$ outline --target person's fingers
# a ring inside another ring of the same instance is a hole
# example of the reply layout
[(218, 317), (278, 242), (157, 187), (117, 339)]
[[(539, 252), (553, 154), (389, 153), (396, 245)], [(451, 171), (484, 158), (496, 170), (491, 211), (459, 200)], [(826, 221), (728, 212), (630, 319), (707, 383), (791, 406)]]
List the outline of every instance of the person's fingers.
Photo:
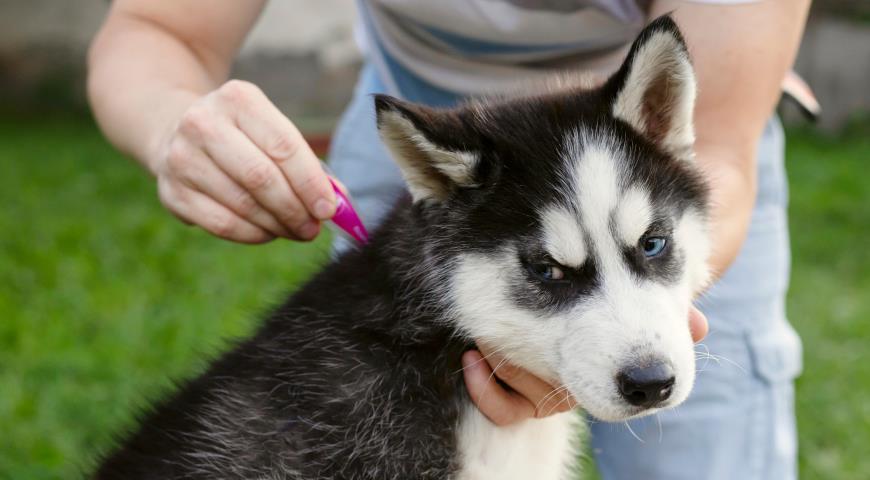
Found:
[(203, 139), (201, 146), (220, 168), (242, 187), (248, 191), (255, 199), (293, 233), (302, 239), (309, 240), (317, 236), (320, 230), (320, 223), (310, 215), (303, 204), (293, 191), (276, 164), (254, 145), (246, 135), (229, 123), (218, 123), (208, 138)]
[(507, 390), (498, 384), (489, 365), (479, 352), (475, 350), (471, 350), (464, 353), (461, 359), (463, 370), (465, 385), (473, 402), (487, 418), (494, 423), (501, 426), (512, 424), (534, 416), (534, 405), (518, 394)]
[(174, 184), (162, 180), (158, 185), (160, 198), (165, 207), (186, 223), (197, 225), (215, 236), (240, 243), (256, 244), (268, 242), (276, 237), (272, 234), (240, 217), (233, 212), (202, 193), (179, 184)]
[(200, 191), (231, 210), (239, 216), (277, 236), (294, 239), (299, 239), (290, 233), (272, 214), (264, 209), (251, 194), (242, 188), (224, 172), (216, 166), (206, 153), (183, 139), (176, 139), (171, 145), (167, 161), (167, 165), (172, 176), (191, 188)]
[(237, 91), (233, 93), (243, 100), (237, 102), (238, 108), (235, 119), (240, 129), (251, 139), (254, 144), (274, 161), (289, 182), (295, 194), (301, 199), (309, 213), (317, 219), (326, 220), (335, 215), (336, 199), (331, 186), (319, 160), (294, 124), (274, 106), (260, 90), (249, 84), (234, 85)]
[(692, 338), (695, 343), (700, 342), (707, 334), (709, 330), (709, 325), (707, 319), (701, 311), (694, 306), (690, 306), (689, 315), (689, 326)]
[(523, 369), (509, 363), (496, 353), (490, 353), (481, 345), (481, 350), (486, 356), (487, 361), (491, 366), (495, 365), (495, 375), (534, 406), (534, 416), (540, 418), (570, 410), (578, 404), (565, 388), (557, 388)]

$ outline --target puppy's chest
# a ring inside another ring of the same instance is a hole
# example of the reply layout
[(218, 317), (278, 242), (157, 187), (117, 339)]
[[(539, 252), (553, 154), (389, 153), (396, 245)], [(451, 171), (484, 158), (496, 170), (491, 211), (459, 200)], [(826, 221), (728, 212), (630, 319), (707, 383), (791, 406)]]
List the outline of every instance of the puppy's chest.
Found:
[(489, 479), (512, 480), (538, 479), (543, 480), (561, 480), (570, 478), (570, 473), (579, 453), (579, 424), (576, 412), (567, 412), (540, 419), (528, 420), (516, 425), (498, 427), (483, 416), (477, 408), (470, 406), (464, 410), (457, 433), (457, 443), (460, 468), (455, 476), (456, 480), (485, 480)]

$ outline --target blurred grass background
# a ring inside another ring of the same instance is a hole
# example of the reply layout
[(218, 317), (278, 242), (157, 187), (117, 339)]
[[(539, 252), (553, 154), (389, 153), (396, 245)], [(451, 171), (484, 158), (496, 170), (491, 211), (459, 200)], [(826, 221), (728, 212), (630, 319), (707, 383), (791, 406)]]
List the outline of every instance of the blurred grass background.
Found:
[[(327, 260), (328, 238), (304, 245), (280, 241), (261, 247), (238, 246), (214, 239), (173, 219), (158, 204), (152, 179), (105, 144), (90, 119), (83, 117), (28, 119), (0, 116), (0, 377), (0, 479), (77, 478), (96, 453), (110, 445), (112, 434), (130, 423), (135, 408), (171, 386), (170, 380), (195, 373), (228, 339), (250, 332), (258, 315)], [(864, 121), (838, 137), (827, 137), (805, 130), (789, 131), (788, 166), (792, 186), (791, 223), (795, 258), (788, 312), (805, 342), (805, 372), (798, 382), (801, 475), (806, 479), (870, 479), (870, 365), (866, 355), (870, 340), (870, 250), (866, 246), (870, 223), (870, 122)]]

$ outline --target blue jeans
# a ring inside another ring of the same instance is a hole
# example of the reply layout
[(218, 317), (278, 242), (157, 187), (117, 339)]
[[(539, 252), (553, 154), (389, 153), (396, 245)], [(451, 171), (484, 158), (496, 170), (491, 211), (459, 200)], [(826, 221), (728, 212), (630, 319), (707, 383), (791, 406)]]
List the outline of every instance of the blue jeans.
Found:
[[(592, 449), (603, 479), (633, 479), (780, 480), (797, 478), (793, 380), (801, 370), (801, 342), (785, 317), (784, 301), (788, 283), (790, 257), (786, 214), (787, 190), (783, 159), (783, 132), (775, 117), (768, 124), (758, 147), (758, 171), (759, 187), (748, 236), (735, 263), (698, 303), (710, 321), (710, 333), (698, 350), (712, 354), (713, 358), (699, 358), (697, 383), (687, 402), (675, 409), (624, 424), (591, 423)], [(364, 67), (353, 99), (344, 115), (333, 140), (330, 163), (334, 173), (347, 185), (366, 224), (376, 225), (405, 187), (399, 172), (377, 137), (371, 94), (386, 91), (374, 67)], [(404, 78), (402, 95), (412, 101), (443, 105), (457, 99), (413, 79)]]

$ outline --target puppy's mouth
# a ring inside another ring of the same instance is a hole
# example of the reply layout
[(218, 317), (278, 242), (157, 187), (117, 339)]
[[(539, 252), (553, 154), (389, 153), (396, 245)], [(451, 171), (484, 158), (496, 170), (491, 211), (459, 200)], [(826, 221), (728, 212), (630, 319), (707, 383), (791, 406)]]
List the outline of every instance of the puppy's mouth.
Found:
[[(574, 406), (579, 407), (595, 419), (606, 422), (622, 422), (648, 416), (677, 406), (683, 402), (682, 394), (678, 393), (674, 397), (669, 394), (667, 398), (643, 400), (639, 398), (628, 399), (623, 392), (618, 392), (618, 387), (614, 386), (614, 392), (610, 395), (598, 395), (588, 391), (580, 391), (572, 392), (573, 398), (577, 398), (577, 402)], [(677, 387), (675, 383), (671, 388), (675, 391)]]
[(606, 422), (618, 423), (645, 417), (654, 414), (671, 407), (671, 405), (664, 405), (652, 407), (640, 407), (628, 405), (621, 405), (604, 414), (599, 414), (591, 409), (585, 409), (585, 411), (598, 420)]
[(644, 417), (647, 416), (652, 415), (666, 409), (670, 408), (672, 405), (669, 404), (665, 405), (661, 405), (653, 407), (643, 408), (645, 407), (638, 407), (630, 406), (625, 408), (627, 408), (625, 416), (621, 421), (626, 421)]

